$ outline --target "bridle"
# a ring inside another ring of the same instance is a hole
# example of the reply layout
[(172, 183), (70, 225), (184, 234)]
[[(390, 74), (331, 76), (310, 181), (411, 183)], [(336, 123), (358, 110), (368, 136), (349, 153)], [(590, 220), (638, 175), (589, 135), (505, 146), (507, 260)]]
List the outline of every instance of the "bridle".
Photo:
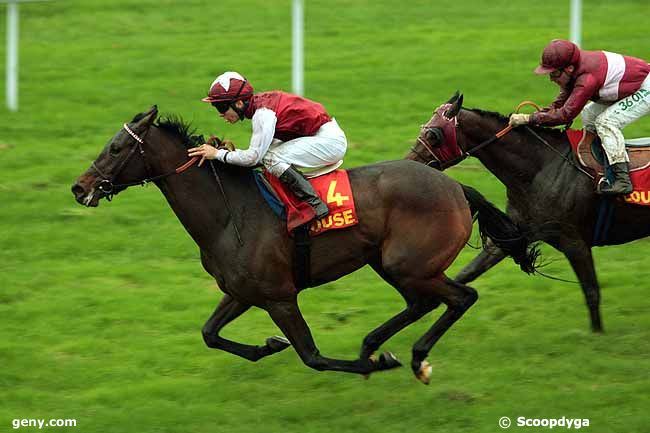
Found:
[[(417, 139), (418, 143), (422, 144), (432, 158), (425, 164), (443, 170), (454, 165), (469, 157), (490, 144), (497, 141), (513, 129), (510, 125), (499, 131), (494, 135), (475, 146), (469, 149), (464, 149), (457, 144), (454, 136), (454, 144), (461, 150), (461, 155), (451, 160), (443, 161), (436, 155), (433, 149), (426, 140), (421, 138), (429, 133), (436, 135), (437, 140), (441, 141), (445, 139), (442, 129), (438, 127), (431, 127), (426, 125), (422, 125), (420, 134)], [(516, 107), (515, 112), (518, 113), (521, 108), (528, 105), (532, 106), (538, 111), (542, 110), (538, 105), (531, 101), (523, 101)], [(437, 113), (443, 117), (444, 122), (453, 122), (455, 128), (457, 128), (458, 122), (458, 114), (452, 118), (448, 118), (443, 114)], [(423, 161), (427, 161), (427, 157), (423, 158), (421, 153), (413, 146), (410, 150), (417, 155)], [(551, 146), (538, 136), (537, 137), (549, 147)]]
[[(115, 188), (126, 188), (130, 186), (139, 185), (145, 186), (148, 183), (154, 181), (176, 174), (180, 174), (196, 163), (200, 158), (194, 157), (174, 170), (170, 172), (161, 175), (151, 176), (151, 167), (147, 158), (143, 147), (144, 139), (140, 137), (124, 122), (123, 128), (136, 142), (125, 159), (120, 164), (112, 176), (105, 175), (98, 167), (94, 161), (91, 166), (100, 176), (101, 180), (97, 187), (105, 196), (109, 202), (115, 194)], [(116, 184), (114, 182), (117, 177), (136, 153), (136, 151), (140, 154), (143, 160), (147, 176), (142, 180), (128, 183)]]
[(436, 127), (428, 127), (425, 125), (421, 125), (420, 134), (417, 138), (417, 142), (421, 144), (429, 153), (432, 158), (433, 159), (427, 160), (427, 157), (422, 157), (422, 155), (415, 146), (411, 147), (411, 151), (417, 155), (422, 161), (427, 161), (424, 165), (430, 166), (442, 170), (443, 163), (437, 156), (430, 145), (422, 137), (423, 134), (425, 136), (429, 133), (436, 135), (436, 139), (441, 142), (444, 138), (444, 137), (440, 129)]
[[(460, 149), (462, 153), (459, 157), (446, 161), (442, 161), (435, 153), (431, 147), (422, 136), (430, 132), (434, 134), (439, 141), (446, 139), (440, 127), (433, 127), (422, 124), (420, 134), (417, 139), (417, 143), (422, 144), (424, 148), (428, 151), (432, 159), (425, 163), (428, 166), (433, 166), (439, 170), (443, 170), (458, 163), (492, 143), (500, 139), (514, 128), (509, 125), (499, 131), (494, 135), (475, 146), (470, 149), (465, 150), (456, 143), (454, 138), (454, 144)], [(526, 130), (549, 149), (556, 153), (570, 165), (593, 180), (593, 176), (563, 155), (552, 146), (531, 128), (525, 125)], [(541, 111), (540, 106), (531, 101), (523, 101), (514, 109), (517, 114), (521, 108), (528, 105), (533, 106), (537, 111)], [(457, 115), (452, 118), (448, 118), (444, 115), (440, 114), (446, 122), (454, 121), (454, 125), (457, 129), (458, 122)], [(411, 147), (411, 151), (417, 155), (423, 162), (428, 158), (423, 158), (421, 153), (415, 147)]]
[[(430, 133), (435, 135), (438, 142), (446, 139), (443, 134), (441, 128), (422, 125), (420, 134), (416, 141), (421, 144), (428, 152), (431, 159), (427, 160), (428, 157), (423, 158), (421, 153), (414, 146), (410, 150), (417, 155), (423, 161), (427, 161), (425, 164), (428, 166), (432, 166), (440, 170), (443, 170), (459, 163), (465, 159), (474, 155), (477, 151), (498, 140), (513, 129), (510, 125), (499, 131), (493, 136), (473, 147), (469, 149), (464, 149), (456, 143), (453, 143), (460, 149), (461, 153), (458, 157), (447, 161), (442, 161), (436, 154), (431, 146), (423, 137)], [(452, 118), (445, 120), (454, 122), (454, 127), (457, 128), (458, 122), (457, 115)]]
[[(128, 134), (136, 141), (136, 145), (132, 148), (127, 156), (115, 172), (112, 177), (106, 176), (97, 166), (94, 161), (90, 166), (99, 174), (102, 179), (97, 187), (105, 196), (109, 202), (115, 194), (115, 188), (126, 188), (130, 186), (139, 185), (144, 186), (150, 182), (165, 178), (177, 174), (181, 174), (196, 163), (200, 157), (193, 157), (188, 161), (172, 171), (159, 175), (151, 176), (151, 168), (142, 146), (144, 143), (144, 139), (140, 137), (125, 123), (123, 127)], [(118, 184), (113, 184), (116, 178), (124, 168), (130, 159), (134, 156), (137, 150), (141, 156), (144, 162), (147, 177), (142, 180), (128, 183)], [(221, 181), (211, 160), (209, 160), (214, 177), (219, 187), (229, 214), (232, 216), (232, 209), (224, 189)], [(243, 241), (239, 230), (233, 218), (231, 219), (239, 244), (243, 246)]]

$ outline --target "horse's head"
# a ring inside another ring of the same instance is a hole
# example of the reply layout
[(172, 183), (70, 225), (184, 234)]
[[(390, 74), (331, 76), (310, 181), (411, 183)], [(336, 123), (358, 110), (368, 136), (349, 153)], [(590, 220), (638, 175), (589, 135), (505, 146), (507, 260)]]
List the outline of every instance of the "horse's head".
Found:
[(147, 134), (158, 113), (157, 107), (153, 106), (148, 112), (137, 114), (130, 123), (125, 125), (111, 138), (97, 158), (91, 165), (89, 169), (78, 178), (71, 188), (77, 202), (86, 206), (97, 207), (101, 198), (106, 197), (109, 201), (113, 196), (130, 185), (139, 183), (150, 176), (150, 168), (145, 157), (144, 145)]
[(416, 142), (407, 156), (406, 159), (418, 161), (439, 169), (448, 167), (450, 162), (462, 159), (463, 151), (459, 146), (456, 139), (457, 117), (462, 107), (463, 95), (456, 92), (446, 103), (438, 107), (429, 121), (421, 127), (421, 130)]

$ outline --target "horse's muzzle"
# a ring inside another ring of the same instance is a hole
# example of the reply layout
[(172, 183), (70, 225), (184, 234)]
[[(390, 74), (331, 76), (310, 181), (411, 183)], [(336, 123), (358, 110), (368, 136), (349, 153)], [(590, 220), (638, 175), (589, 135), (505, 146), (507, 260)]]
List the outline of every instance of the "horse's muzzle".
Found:
[(70, 188), (75, 198), (78, 203), (88, 207), (94, 207), (98, 206), (99, 198), (87, 193), (83, 186), (78, 183), (76, 183)]
[(94, 185), (94, 179), (82, 176), (72, 185), (71, 190), (75, 198), (78, 203), (88, 207), (97, 207), (101, 198), (106, 195)]

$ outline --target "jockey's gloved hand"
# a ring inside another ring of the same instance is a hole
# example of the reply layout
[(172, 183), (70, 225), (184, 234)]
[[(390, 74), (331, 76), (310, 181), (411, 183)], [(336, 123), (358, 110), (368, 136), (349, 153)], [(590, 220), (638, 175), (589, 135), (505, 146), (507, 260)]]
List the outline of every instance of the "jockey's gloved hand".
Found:
[(224, 139), (219, 147), (220, 148), (224, 148), (230, 150), (228, 151), (232, 151), (236, 150), (234, 143), (230, 140), (226, 139)]
[(200, 146), (188, 149), (188, 157), (200, 157), (201, 159), (198, 166), (201, 166), (206, 159), (217, 159), (219, 151), (212, 145), (205, 143)]
[(515, 127), (528, 124), (530, 120), (530, 116), (529, 114), (517, 113), (512, 113), (509, 119), (509, 125), (513, 127)]
[(207, 141), (207, 144), (211, 145), (217, 148), (218, 149), (224, 148), (228, 150), (232, 151), (236, 149), (234, 143), (230, 140), (226, 139), (222, 140), (217, 137), (213, 135), (211, 135)]
[(210, 136), (206, 143), (215, 147), (219, 147), (221, 143), (221, 141), (218, 137), (214, 135), (210, 135)]

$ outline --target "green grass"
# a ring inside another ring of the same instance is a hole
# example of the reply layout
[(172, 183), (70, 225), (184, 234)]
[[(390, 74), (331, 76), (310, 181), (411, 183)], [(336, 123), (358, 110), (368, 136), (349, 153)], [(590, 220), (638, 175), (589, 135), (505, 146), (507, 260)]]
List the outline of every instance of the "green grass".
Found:
[[(75, 0), (21, 5), (20, 112), (0, 111), (0, 413), (0, 431), (10, 431), (12, 418), (76, 418), (77, 428), (53, 428), (49, 431), (102, 432), (428, 432), (494, 432), (500, 416), (590, 418), (592, 432), (648, 431), (650, 348), (650, 303), (646, 294), (648, 240), (596, 250), (606, 335), (589, 333), (586, 308), (578, 285), (522, 275), (510, 261), (501, 264), (473, 284), (480, 293), (479, 301), (429, 355), (435, 371), (429, 388), (417, 383), (408, 368), (374, 375), (368, 382), (353, 375), (312, 372), (291, 349), (255, 364), (205, 347), (199, 331), (221, 296), (199, 263), (197, 249), (155, 187), (133, 189), (94, 210), (76, 205), (68, 188), (125, 120), (157, 103), (162, 112), (180, 114), (202, 133), (224, 135), (246, 148), (250, 124), (226, 125), (199, 101), (218, 72), (235, 69), (249, 77), (258, 90), (291, 89), (290, 1)], [(431, 111), (459, 88), (465, 95), (465, 105), (508, 113), (524, 98), (546, 105), (558, 91), (546, 79), (531, 74), (548, 39), (567, 36), (569, 4), (565, 1), (526, 2), (335, 1), (306, 3), (306, 96), (324, 103), (344, 128), (351, 144), (345, 166), (402, 158)], [(301, 294), (301, 307), (323, 354), (351, 359), (367, 332), (402, 308), (400, 297), (368, 269)], [(647, 11), (646, 1), (599, 1), (585, 4), (583, 46), (650, 58), (650, 50), (638, 19)], [(253, 309), (226, 329), (225, 337), (256, 344), (279, 332), (263, 311)], [(503, 187), (473, 159), (447, 172), (452, 177), (475, 186), (500, 207), (504, 204)], [(435, 312), (390, 340), (384, 347), (408, 362), (411, 346), (440, 312)], [(566, 260), (548, 246), (543, 248), (549, 274), (576, 280)], [(650, 122), (643, 120), (628, 128), (630, 137), (650, 135)], [(452, 276), (477, 253), (467, 247), (449, 271)], [(5, 33), (5, 15), (0, 12), (0, 33)]]

